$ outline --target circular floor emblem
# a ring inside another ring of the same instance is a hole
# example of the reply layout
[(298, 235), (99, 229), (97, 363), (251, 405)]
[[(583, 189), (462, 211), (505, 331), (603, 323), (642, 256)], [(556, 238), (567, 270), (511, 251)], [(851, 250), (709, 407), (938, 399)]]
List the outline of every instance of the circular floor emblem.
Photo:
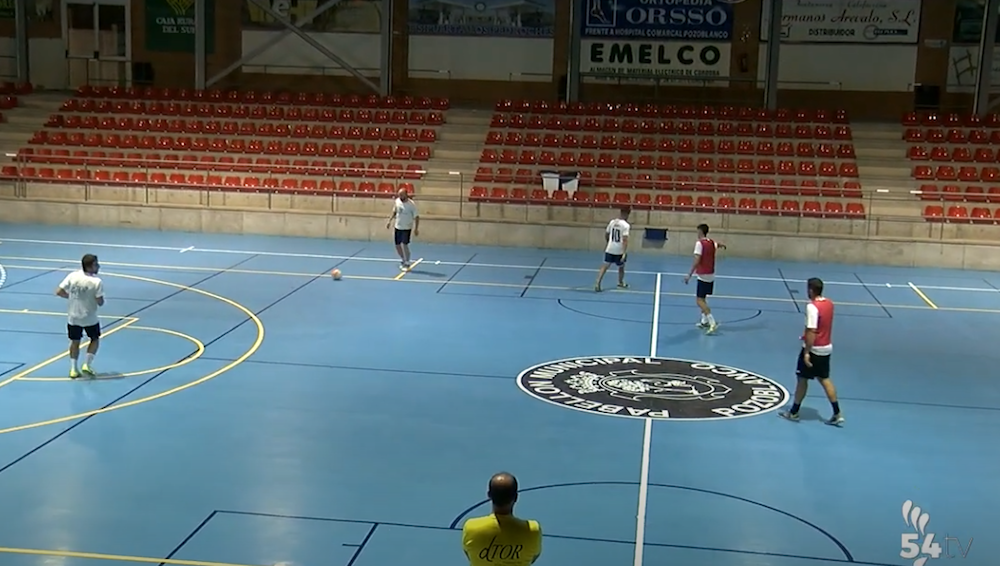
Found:
[(789, 398), (788, 391), (780, 384), (766, 377), (743, 370), (704, 362), (664, 358), (604, 357), (585, 357), (548, 362), (525, 370), (518, 377), (518, 386), (526, 393), (541, 400), (568, 408), (604, 415), (643, 419), (648, 418), (664, 420), (720, 420), (760, 415), (779, 409)]

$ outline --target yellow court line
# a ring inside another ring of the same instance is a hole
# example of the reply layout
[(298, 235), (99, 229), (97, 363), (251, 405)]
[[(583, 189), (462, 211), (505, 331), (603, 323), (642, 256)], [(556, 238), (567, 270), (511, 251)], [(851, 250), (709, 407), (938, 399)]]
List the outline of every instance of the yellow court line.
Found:
[[(131, 329), (164, 333), (185, 339), (192, 343), (196, 346), (197, 350), (187, 357), (177, 362), (159, 367), (138, 371), (123, 373), (115, 373), (111, 377), (118, 379), (133, 377), (163, 372), (181, 367), (195, 361), (203, 355), (206, 349), (204, 344), (199, 340), (189, 335), (168, 329), (154, 327), (136, 326), (130, 326)], [(74, 381), (74, 379), (67, 377), (22, 377), (19, 381)], [(97, 379), (101, 379), (100, 375)]]
[(63, 558), (73, 558), (138, 563), (161, 564), (180, 566), (262, 566), (256, 565), (227, 563), (203, 561), (144, 557), (120, 555), (54, 550), (48, 550), (0, 547), (0, 553), (9, 554), (43, 556)]
[[(13, 376), (0, 382), (0, 388), (28, 376), (32, 373), (66, 357), (69, 355), (69, 350), (65, 351), (46, 360), (19, 372)], [(102, 334), (101, 339), (111, 335), (134, 324), (135, 320), (128, 320)], [(80, 344), (80, 350), (84, 351), (89, 344), (89, 340)]]
[(420, 258), (417, 260), (403, 271), (393, 278), (394, 280), (398, 281), (403, 279), (405, 275), (418, 265), (425, 259)]
[(207, 382), (232, 369), (241, 364), (253, 355), (260, 347), (264, 339), (264, 325), (254, 312), (243, 305), (231, 299), (210, 292), (180, 284), (151, 278), (122, 274), (104, 273), (109, 276), (157, 284), (195, 293), (227, 304), (242, 312), (252, 321), (256, 328), (257, 336), (250, 348), (233, 361), (218, 369), (198, 379), (162, 392), (142, 398), (76, 414), (34, 423), (1, 429), (0, 434), (16, 432), (85, 418), (95, 415), (114, 411), (138, 405), (160, 399)]
[[(878, 309), (889, 308), (909, 310), (935, 310), (946, 312), (992, 314), (1000, 314), (1000, 309), (988, 309), (969, 307), (942, 307), (934, 306), (886, 304), (837, 301), (837, 305)], [(205, 271), (290, 277), (316, 278), (316, 273), (256, 270), (227, 269), (130, 264), (133, 268), (164, 269), (169, 268), (178, 271)], [(402, 278), (398, 275), (392, 277), (375, 276), (344, 275), (343, 280), (360, 280), (384, 282), (393, 281), (400, 281), (408, 283), (440, 285), (442, 280)], [(449, 286), (462, 286), (496, 288), (524, 288), (524, 284), (513, 284), (488, 282), (458, 281), (448, 281)], [(712, 299), (788, 303), (796, 303), (790, 298), (714, 295)], [(561, 291), (582, 291), (591, 289), (587, 287), (548, 286), (533, 284), (530, 289)], [(651, 291), (624, 289), (609, 292), (647, 296), (653, 295)], [(50, 270), (37, 266), (28, 266), (7, 264), (6, 267), (30, 270), (47, 271)], [(689, 297), (690, 293), (664, 292), (668, 296)], [(803, 299), (799, 304), (806, 304)], [(30, 260), (30, 258), (16, 258)]]
[(939, 310), (938, 306), (932, 301), (929, 298), (924, 292), (911, 282), (909, 282), (908, 285), (930, 308), (935, 310)]

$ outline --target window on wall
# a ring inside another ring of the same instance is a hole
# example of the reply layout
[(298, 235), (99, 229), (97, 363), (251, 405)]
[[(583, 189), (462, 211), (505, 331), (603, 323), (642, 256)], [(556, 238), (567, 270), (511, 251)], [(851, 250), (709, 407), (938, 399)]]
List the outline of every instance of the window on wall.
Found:
[[(953, 26), (952, 43), (957, 44), (978, 44), (981, 36), (984, 23), (986, 0), (957, 0)], [(1000, 42), (1000, 26), (998, 26), (997, 35), (994, 39), (995, 43)]]

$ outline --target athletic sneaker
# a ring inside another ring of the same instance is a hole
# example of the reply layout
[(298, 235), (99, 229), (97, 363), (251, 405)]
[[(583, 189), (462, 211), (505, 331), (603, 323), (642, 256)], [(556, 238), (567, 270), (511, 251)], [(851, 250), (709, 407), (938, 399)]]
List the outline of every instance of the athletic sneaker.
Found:
[(717, 323), (713, 323), (708, 326), (707, 334), (715, 334), (718, 329), (719, 325)]
[(837, 414), (832, 416), (829, 420), (825, 421), (825, 424), (838, 427), (842, 426), (845, 420), (841, 414)]
[(795, 422), (799, 422), (800, 418), (799, 414), (795, 413), (790, 413), (792, 412), (787, 410), (779, 412), (779, 416), (785, 419)]
[(81, 373), (90, 377), (92, 377), (96, 376), (96, 373), (89, 365), (85, 364), (81, 367)]
[(709, 324), (705, 321), (701, 321), (695, 326), (700, 329), (705, 329), (709, 328)]
[(624, 289), (628, 289), (629, 287), (628, 283), (623, 282), (618, 284), (618, 288)]
[(600, 285), (595, 285), (595, 292), (602, 292), (602, 289)]
[(70, 379), (75, 379), (80, 377), (80, 373), (78, 371), (71, 369), (69, 375)]

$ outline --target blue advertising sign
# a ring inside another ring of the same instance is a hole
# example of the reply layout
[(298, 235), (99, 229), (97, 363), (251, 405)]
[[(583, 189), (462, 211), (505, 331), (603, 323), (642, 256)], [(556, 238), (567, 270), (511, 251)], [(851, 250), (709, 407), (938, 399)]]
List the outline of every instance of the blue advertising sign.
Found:
[(575, 0), (583, 3), (582, 38), (607, 38), (702, 41), (728, 41), (732, 38), (733, 24), (732, 5), (744, 0)]

